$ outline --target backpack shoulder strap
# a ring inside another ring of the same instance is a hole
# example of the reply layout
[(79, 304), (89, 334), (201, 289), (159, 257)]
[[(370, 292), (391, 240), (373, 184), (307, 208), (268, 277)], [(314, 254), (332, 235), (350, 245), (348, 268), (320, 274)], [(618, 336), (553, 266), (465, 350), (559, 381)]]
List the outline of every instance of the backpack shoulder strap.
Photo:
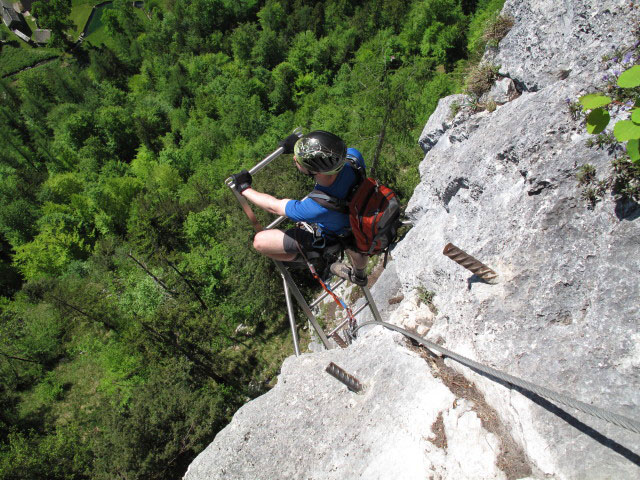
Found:
[(346, 160), (355, 172), (356, 176), (356, 181), (354, 185), (359, 186), (366, 177), (366, 172), (364, 167), (360, 164), (355, 156), (347, 154)]
[(330, 195), (315, 188), (308, 196), (322, 206), (330, 210), (337, 211), (343, 213), (348, 213), (348, 202), (345, 200), (341, 200), (336, 197)]

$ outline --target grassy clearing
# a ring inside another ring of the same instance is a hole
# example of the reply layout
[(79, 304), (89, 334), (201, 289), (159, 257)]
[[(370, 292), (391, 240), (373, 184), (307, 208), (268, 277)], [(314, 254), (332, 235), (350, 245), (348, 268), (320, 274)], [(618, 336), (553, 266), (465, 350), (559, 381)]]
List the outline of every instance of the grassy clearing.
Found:
[[(107, 4), (97, 9), (96, 13), (92, 19), (88, 29), (86, 39), (93, 45), (98, 45), (105, 44), (110, 45), (111, 40), (102, 20), (102, 15), (109, 9), (113, 8), (112, 4)], [(134, 12), (143, 23), (147, 23), (148, 19), (144, 12), (138, 8), (134, 8)]]
[(61, 362), (45, 376), (43, 380), (30, 390), (22, 392), (21, 415), (27, 417), (45, 412), (48, 421), (57, 424), (63, 424), (69, 421), (74, 415), (74, 406), (81, 405), (81, 410), (88, 412), (98, 408), (108, 394), (101, 386), (100, 381), (105, 376), (104, 353), (108, 347), (107, 338), (97, 332), (92, 332), (90, 328), (84, 330), (80, 328), (76, 335), (76, 340), (83, 348), (78, 347), (68, 358)]
[[(61, 61), (60, 57), (56, 58), (49, 62), (37, 68), (42, 69), (47, 69)], [(17, 80), (22, 76), (29, 73), (29, 70), (25, 70), (20, 72), (13, 75), (9, 78), (13, 81)]]
[(109, 42), (109, 36), (102, 20), (102, 14), (109, 9), (113, 8), (111, 3), (98, 8), (87, 30), (87, 34), (86, 39), (92, 43), (90, 44), (97, 45), (104, 44)]
[(10, 45), (4, 45), (0, 53), (0, 76), (2, 76), (16, 72), (26, 67), (31, 66), (43, 60), (59, 56), (62, 52), (58, 49), (46, 48), (32, 48), (27, 45), (27, 49)]
[(70, 18), (73, 22), (75, 26), (74, 34), (74, 38), (76, 38), (81, 34), (86, 23), (91, 13), (93, 6), (91, 3), (85, 3), (77, 6), (73, 6), (71, 11)]
[[(6, 39), (6, 43), (17, 48), (30, 49), (31, 47), (19, 38), (5, 26), (5, 24), (0, 21), (0, 30), (5, 33), (3, 35)], [(0, 57), (1, 59), (1, 54)]]

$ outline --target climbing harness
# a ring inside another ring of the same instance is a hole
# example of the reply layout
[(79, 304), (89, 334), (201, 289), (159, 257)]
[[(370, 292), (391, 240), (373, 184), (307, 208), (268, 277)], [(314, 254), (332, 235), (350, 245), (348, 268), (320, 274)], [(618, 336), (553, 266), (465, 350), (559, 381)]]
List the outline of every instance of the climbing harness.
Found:
[[(317, 280), (322, 287), (324, 291), (330, 295), (339, 307), (343, 309), (346, 313), (349, 321), (349, 328), (347, 331), (347, 341), (345, 342), (340, 336), (337, 331), (332, 332), (331, 336), (341, 348), (345, 348), (355, 337), (353, 333), (357, 327), (357, 323), (350, 307), (339, 297), (332, 290), (322, 279), (318, 274), (314, 265), (310, 261), (304, 251), (298, 238), (296, 238), (296, 243), (299, 253), (306, 263), (314, 279)], [(295, 230), (296, 237), (300, 229)]]
[(356, 331), (368, 325), (380, 325), (386, 328), (400, 333), (424, 346), (430, 350), (434, 350), (479, 373), (483, 374), (491, 379), (497, 379), (562, 404), (621, 427), (636, 433), (640, 433), (640, 422), (636, 420), (593, 406), (559, 393), (481, 364), (449, 350), (418, 335), (389, 323), (380, 321), (367, 321), (358, 326)]

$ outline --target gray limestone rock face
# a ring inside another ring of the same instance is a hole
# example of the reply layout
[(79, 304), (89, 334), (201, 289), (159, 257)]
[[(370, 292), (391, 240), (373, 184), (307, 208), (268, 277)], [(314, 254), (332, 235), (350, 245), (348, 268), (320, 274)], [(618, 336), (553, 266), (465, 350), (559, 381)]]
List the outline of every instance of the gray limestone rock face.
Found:
[[(232, 421), (192, 463), (185, 476), (185, 480), (282, 479), (387, 479), (422, 480), (426, 478), (457, 479), (465, 478), (502, 480), (508, 478), (496, 465), (501, 443), (497, 437), (483, 428), (482, 421), (475, 412), (473, 401), (458, 400), (450, 390), (432, 375), (421, 357), (407, 349), (402, 338), (376, 327), (346, 350), (334, 350), (288, 358), (283, 365), (277, 385), (268, 393), (242, 407)], [(365, 384), (364, 392), (355, 394), (323, 370), (332, 361)]]
[[(504, 9), (515, 17), (515, 27), (501, 43), (496, 59), (502, 71), (533, 89), (490, 112), (481, 112), (444, 131), (419, 166), (422, 180), (406, 209), (417, 224), (394, 253), (398, 280), (406, 291), (422, 286), (436, 293), (434, 302), (439, 311), (429, 335), (455, 352), (582, 400), (636, 419), (640, 418), (640, 209), (636, 203), (617, 202), (609, 196), (592, 208), (583, 198), (575, 173), (586, 163), (596, 166), (601, 179), (608, 175), (612, 157), (607, 151), (587, 147), (588, 135), (583, 124), (572, 119), (565, 104), (595, 87), (605, 68), (599, 58), (614, 46), (634, 45), (630, 25), (638, 20), (638, 10), (625, 1), (583, 2), (507, 1)], [(640, 436), (569, 409), (555, 410), (466, 370), (465, 374), (476, 382), (541, 472), (564, 478), (638, 478), (640, 474)], [(502, 281), (489, 286), (441, 253), (449, 241), (497, 271)], [(561, 80), (553, 76), (556, 68), (571, 69), (570, 75)], [(443, 128), (433, 123), (423, 136), (435, 135)], [(444, 116), (443, 110), (431, 118)]]
[(490, 101), (494, 101), (498, 106), (513, 100), (520, 94), (514, 81), (509, 78), (503, 78), (495, 82), (491, 90), (480, 98), (480, 102), (485, 104)]
[(440, 100), (436, 111), (431, 115), (420, 136), (418, 143), (426, 154), (435, 145), (443, 134), (455, 124), (459, 124), (463, 119), (458, 118), (456, 122), (455, 110), (464, 104), (467, 96), (460, 94), (446, 97)]
[(637, 2), (626, 0), (531, 0), (515, 1), (507, 0), (502, 13), (513, 17), (515, 24), (507, 36), (500, 42), (498, 52), (488, 52), (487, 60), (501, 68), (499, 72), (519, 81), (530, 91), (544, 88), (560, 81), (568, 74), (568, 78), (579, 77), (589, 85), (601, 78), (599, 62), (603, 55), (611, 53), (617, 48), (628, 44), (637, 18)]

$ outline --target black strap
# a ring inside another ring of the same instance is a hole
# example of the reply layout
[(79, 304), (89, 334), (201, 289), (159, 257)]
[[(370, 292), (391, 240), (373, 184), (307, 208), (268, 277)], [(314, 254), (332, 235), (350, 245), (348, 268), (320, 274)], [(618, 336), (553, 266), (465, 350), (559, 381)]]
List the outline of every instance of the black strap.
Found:
[(327, 194), (319, 190), (315, 189), (307, 196), (322, 206), (330, 210), (336, 211), (342, 213), (348, 213), (349, 211), (348, 203), (346, 199), (339, 199), (336, 197)]

